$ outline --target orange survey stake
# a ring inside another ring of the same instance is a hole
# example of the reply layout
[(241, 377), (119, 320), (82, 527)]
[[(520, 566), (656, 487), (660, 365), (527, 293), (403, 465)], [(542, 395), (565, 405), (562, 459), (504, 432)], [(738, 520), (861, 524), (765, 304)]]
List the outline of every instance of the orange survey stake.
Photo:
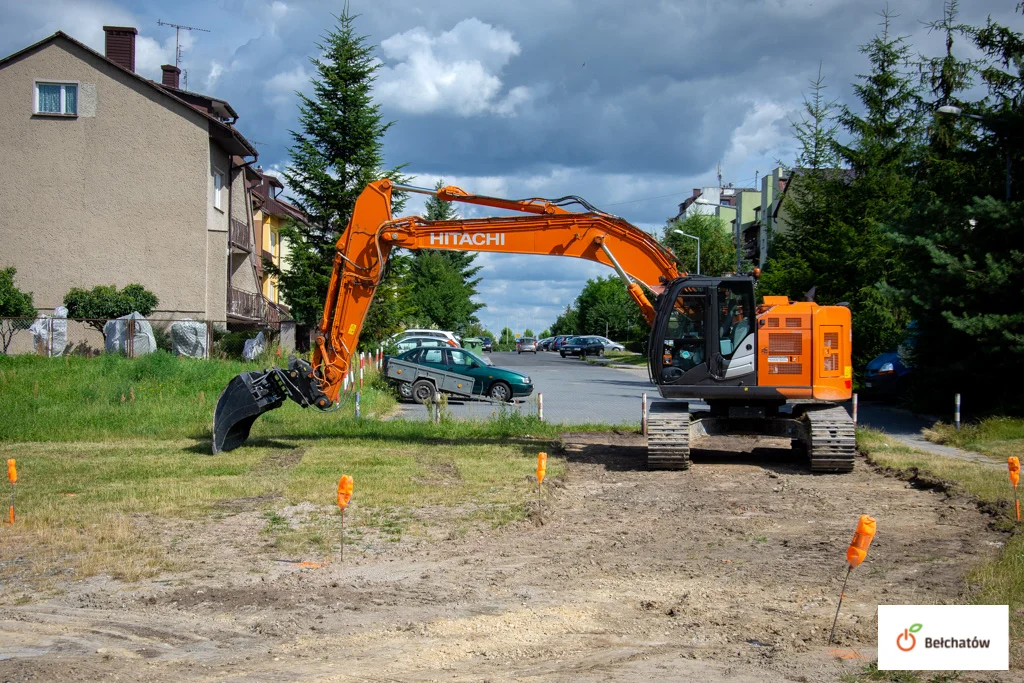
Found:
[(853, 539), (847, 550), (847, 561), (851, 568), (857, 567), (863, 562), (867, 555), (868, 549), (872, 541), (876, 531), (876, 520), (868, 515), (862, 515), (859, 520)]
[(1020, 463), (1018, 457), (1014, 456), (1009, 456), (1008, 461), (1009, 476), (1014, 489), (1018, 486), (1020, 478)]
[(17, 481), (16, 459), (7, 459), (7, 472), (9, 480), (11, 484), (15, 484)]
[(542, 483), (546, 473), (546, 468), (547, 456), (546, 452), (540, 452), (538, 454), (537, 471), (536, 471), (538, 483)]
[(348, 475), (343, 475), (339, 480), (337, 491), (337, 503), (339, 508), (344, 511), (349, 503), (353, 492), (354, 484), (353, 478)]

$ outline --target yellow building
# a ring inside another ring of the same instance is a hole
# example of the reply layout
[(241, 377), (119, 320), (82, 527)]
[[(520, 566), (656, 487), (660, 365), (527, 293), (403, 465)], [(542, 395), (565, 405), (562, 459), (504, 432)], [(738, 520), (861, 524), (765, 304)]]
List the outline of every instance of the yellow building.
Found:
[(277, 279), (264, 269), (264, 261), (270, 262), (282, 269), (287, 270), (289, 252), (287, 240), (282, 238), (281, 230), (290, 220), (305, 224), (306, 218), (302, 211), (288, 202), (281, 195), (284, 186), (278, 178), (257, 168), (255, 172), (257, 178), (252, 186), (253, 202), (253, 211), (257, 244), (260, 250), (257, 269), (263, 293), (267, 300), (287, 314), (289, 309), (282, 302)]

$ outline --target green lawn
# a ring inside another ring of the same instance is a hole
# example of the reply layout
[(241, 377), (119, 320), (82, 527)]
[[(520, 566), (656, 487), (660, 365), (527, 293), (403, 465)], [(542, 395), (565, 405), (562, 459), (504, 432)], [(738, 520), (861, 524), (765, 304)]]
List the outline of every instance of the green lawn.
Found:
[(1024, 418), (1006, 417), (990, 417), (978, 423), (963, 424), (958, 432), (952, 424), (938, 423), (925, 432), (928, 439), (934, 442), (980, 452), (1002, 460), (1012, 456), (1024, 459)]
[[(449, 523), (460, 529), (473, 524), (498, 525), (524, 517), (537, 485), (530, 482), (539, 450), (550, 452), (549, 477), (558, 478), (565, 466), (552, 450), (552, 442), (563, 429), (511, 408), (488, 420), (454, 421), (443, 409), (441, 423), (384, 419), (395, 407), (394, 395), (371, 374), (362, 395), (362, 419), (356, 421), (351, 401), (332, 414), (304, 409), (290, 402), (258, 419), (246, 446), (211, 457), (210, 430), (214, 405), (223, 387), (234, 375), (265, 365), (184, 359), (158, 352), (138, 359), (109, 356), (86, 358), (0, 357), (0, 457), (18, 459), (17, 523), (0, 546), (0, 578), (29, 578), (70, 571), (78, 577), (103, 572), (130, 579), (157, 573), (168, 566), (168, 539), (159, 533), (181, 518), (202, 519), (242, 506), (265, 514), (267, 537), (284, 547), (326, 554), (337, 541), (335, 491), (340, 474), (353, 475), (357, 486), (348, 518), (353, 543), (372, 530), (396, 539), (421, 522), (416, 510), (439, 507)], [(283, 508), (306, 501), (323, 507), (299, 526), (280, 523)]]

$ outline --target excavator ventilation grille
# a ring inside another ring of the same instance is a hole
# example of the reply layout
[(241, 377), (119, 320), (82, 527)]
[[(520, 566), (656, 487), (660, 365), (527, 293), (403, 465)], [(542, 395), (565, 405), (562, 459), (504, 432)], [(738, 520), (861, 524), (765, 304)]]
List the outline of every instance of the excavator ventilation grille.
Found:
[(767, 322), (767, 327), (772, 328), (779, 328), (779, 318), (769, 318)]
[(783, 364), (769, 364), (769, 374), (799, 375), (803, 373), (803, 368), (801, 363), (787, 363)]
[(826, 348), (830, 348), (834, 350), (838, 351), (839, 343), (839, 334), (836, 332), (828, 332), (823, 335), (824, 339), (824, 344)]
[(838, 354), (832, 354), (824, 357), (823, 366), (823, 370), (827, 372), (837, 372), (839, 369), (839, 358)]
[(787, 317), (786, 320), (786, 325), (785, 323), (786, 328), (801, 328), (801, 318)]
[(802, 351), (802, 339), (803, 335), (799, 333), (773, 333), (769, 335), (769, 354), (800, 354)]

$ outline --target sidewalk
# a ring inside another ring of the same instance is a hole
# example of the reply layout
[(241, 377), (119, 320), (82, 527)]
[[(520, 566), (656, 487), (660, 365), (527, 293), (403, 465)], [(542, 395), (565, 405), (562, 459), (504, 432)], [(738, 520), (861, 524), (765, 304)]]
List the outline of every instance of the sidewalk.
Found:
[[(912, 448), (935, 454), (994, 467), (1004, 466), (981, 454), (953, 447), (936, 444), (926, 440), (921, 431), (938, 421), (936, 417), (917, 415), (907, 410), (883, 403), (860, 401), (858, 408), (858, 425), (872, 428), (887, 433), (896, 440)], [(852, 411), (852, 402), (844, 405), (848, 411)]]

